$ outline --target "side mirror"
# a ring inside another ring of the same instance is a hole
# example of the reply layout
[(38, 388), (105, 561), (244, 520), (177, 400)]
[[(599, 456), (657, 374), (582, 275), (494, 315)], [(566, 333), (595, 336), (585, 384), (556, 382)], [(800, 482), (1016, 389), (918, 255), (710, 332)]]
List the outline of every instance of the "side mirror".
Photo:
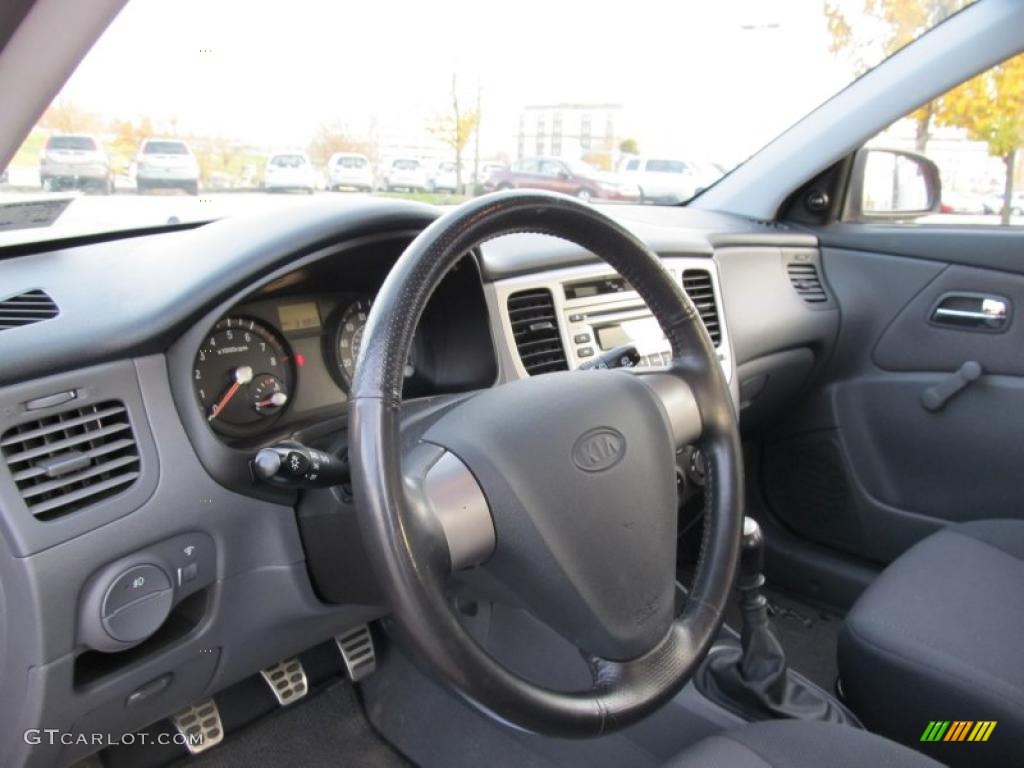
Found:
[(900, 150), (862, 148), (855, 154), (843, 219), (855, 221), (891, 221), (910, 220), (939, 212), (941, 203), (941, 181), (939, 167), (928, 158), (918, 153)]

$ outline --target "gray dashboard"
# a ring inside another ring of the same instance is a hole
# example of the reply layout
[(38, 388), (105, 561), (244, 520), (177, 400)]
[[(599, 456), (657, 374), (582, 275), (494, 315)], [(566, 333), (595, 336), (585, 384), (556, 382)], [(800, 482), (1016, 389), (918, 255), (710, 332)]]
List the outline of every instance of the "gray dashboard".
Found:
[[(0, 334), (0, 432), (31, 451), (32, 429), (47, 429), (71, 407), (87, 415), (114, 399), (125, 404), (137, 454), (127, 465), (138, 475), (126, 489), (49, 518), (32, 513), (5, 462), (0, 468), (0, 764), (68, 765), (82, 749), (25, 745), (19, 734), (29, 727), (125, 731), (145, 725), (332, 635), (384, 614), (359, 551), (351, 500), (331, 491), (304, 494), (254, 485), (247, 469), (253, 442), (226, 441), (212, 432), (196, 405), (190, 378), (192, 362), (205, 334), (222, 317), (240, 308), (271, 323), (282, 297), (321, 302), (326, 319), (346, 295), (374, 291), (365, 274), (383, 275), (407, 241), (439, 215), (440, 210), (403, 201), (308, 202), (279, 217), (230, 219), (187, 230), (0, 257), (0, 300), (30, 289), (44, 289), (61, 309), (57, 318)], [(730, 217), (678, 209), (610, 207), (606, 211), (630, 227), (681, 274), (692, 267), (709, 273), (722, 333), (719, 350), (746, 422), (756, 425), (797, 393), (831, 349), (839, 314), (832, 301), (809, 304), (795, 291), (788, 265), (819, 263), (814, 240), (806, 234)], [(607, 274), (593, 255), (549, 238), (518, 234), (482, 245), (451, 291), (476, 284), (481, 310), (438, 325), (438, 370), (447, 372), (433, 391), (456, 392), (524, 375), (507, 326), (507, 298), (511, 290)], [(91, 614), (97, 583), (144, 563), (159, 563), (172, 577), (170, 618), (153, 635), (112, 652), (97, 651)], [(304, 430), (311, 439), (345, 431), (344, 390), (320, 358), (316, 384), (307, 384), (306, 405), (254, 442)], [(323, 521), (338, 518), (351, 535), (340, 555), (352, 589), (336, 594), (320, 587), (321, 576), (310, 564), (309, 532), (324, 541)], [(198, 579), (186, 585), (176, 573), (184, 546), (203, 559)], [(131, 693), (168, 674), (172, 682), (156, 696), (130, 708)], [(324, 342), (318, 335), (298, 333), (311, 359)], [(567, 325), (559, 329), (572, 366), (579, 362)], [(44, 397), (73, 392), (73, 399), (52, 405)], [(574, 304), (560, 299), (559, 310), (570, 314)], [(462, 332), (473, 336), (472, 346), (462, 346)]]

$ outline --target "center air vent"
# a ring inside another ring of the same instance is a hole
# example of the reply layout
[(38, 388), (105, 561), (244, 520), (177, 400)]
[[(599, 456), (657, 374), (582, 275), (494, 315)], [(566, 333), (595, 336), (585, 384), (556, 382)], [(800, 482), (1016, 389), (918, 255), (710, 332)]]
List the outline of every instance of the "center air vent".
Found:
[(58, 307), (48, 294), (41, 290), (32, 290), (16, 296), (0, 301), (0, 331), (23, 326), (55, 317), (59, 314)]
[(140, 468), (139, 452), (125, 405), (118, 400), (98, 404), (67, 411), (13, 427), (0, 436), (0, 449), (22, 498), (33, 515), (40, 519), (49, 520), (93, 504), (121, 492), (137, 480)]
[(568, 366), (559, 331), (552, 294), (548, 289), (535, 289), (517, 292), (508, 297), (507, 308), (514, 339), (523, 366), (529, 375), (567, 370)]
[(684, 290), (695, 305), (715, 347), (719, 346), (721, 342), (721, 328), (711, 276), (707, 270), (701, 269), (690, 269), (683, 272), (682, 280)]
[(806, 262), (792, 262), (786, 265), (789, 279), (797, 293), (805, 302), (814, 304), (828, 302), (828, 297), (823, 286), (815, 264)]

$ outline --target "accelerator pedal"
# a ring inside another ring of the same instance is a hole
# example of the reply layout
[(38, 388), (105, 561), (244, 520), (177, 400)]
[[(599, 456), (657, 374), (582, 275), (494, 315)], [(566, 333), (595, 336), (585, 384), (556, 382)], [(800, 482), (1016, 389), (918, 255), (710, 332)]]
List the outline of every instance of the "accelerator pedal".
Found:
[(171, 719), (178, 732), (184, 737), (185, 745), (191, 755), (197, 755), (221, 743), (224, 737), (224, 731), (218, 707), (214, 699), (210, 698), (194, 704), (173, 715)]
[(261, 674), (275, 696), (279, 704), (283, 706), (289, 705), (305, 697), (309, 690), (308, 678), (302, 665), (298, 658), (293, 657), (280, 662), (261, 671)]
[(348, 675), (352, 682), (358, 682), (376, 670), (376, 657), (373, 639), (368, 625), (365, 624), (334, 637), (335, 641), (343, 659)]

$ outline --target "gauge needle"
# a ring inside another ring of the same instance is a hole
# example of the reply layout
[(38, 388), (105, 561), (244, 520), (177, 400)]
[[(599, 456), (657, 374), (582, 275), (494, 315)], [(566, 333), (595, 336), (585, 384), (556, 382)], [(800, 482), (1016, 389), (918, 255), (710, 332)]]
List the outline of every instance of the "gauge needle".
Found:
[(253, 376), (253, 372), (251, 366), (241, 366), (235, 369), (234, 376), (234, 381), (218, 402), (213, 405), (208, 416), (208, 421), (212, 421), (223, 409), (237, 392), (241, 385), (251, 383)]
[(269, 397), (256, 403), (255, 406), (260, 408), (273, 406), (277, 407), (282, 406), (286, 403), (288, 398), (286, 394), (282, 392), (275, 392)]

